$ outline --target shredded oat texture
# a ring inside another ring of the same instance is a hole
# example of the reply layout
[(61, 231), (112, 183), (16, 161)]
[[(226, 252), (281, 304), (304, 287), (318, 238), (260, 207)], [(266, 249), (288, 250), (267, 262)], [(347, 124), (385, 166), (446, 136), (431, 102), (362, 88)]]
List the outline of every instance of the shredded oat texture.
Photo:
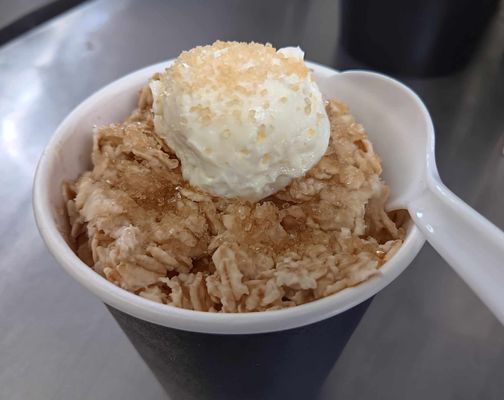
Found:
[(246, 312), (271, 310), (300, 305), (332, 294), (365, 281), (380, 273), (380, 267), (398, 250), (404, 237), (407, 214), (404, 210), (387, 214), (384, 208), (389, 189), (380, 179), (380, 162), (362, 126), (357, 122), (343, 103), (332, 99), (326, 104), (331, 126), (331, 137), (327, 153), (305, 176), (295, 179), (283, 190), (257, 203), (213, 197), (187, 184), (182, 178), (179, 160), (171, 150), (154, 132), (151, 109), (153, 97), (147, 85), (140, 92), (138, 107), (126, 121), (97, 128), (94, 134), (91, 170), (84, 173), (75, 181), (65, 183), (63, 188), (70, 227), (69, 240), (79, 257), (99, 274), (120, 287), (153, 301), (193, 310), (213, 312)]

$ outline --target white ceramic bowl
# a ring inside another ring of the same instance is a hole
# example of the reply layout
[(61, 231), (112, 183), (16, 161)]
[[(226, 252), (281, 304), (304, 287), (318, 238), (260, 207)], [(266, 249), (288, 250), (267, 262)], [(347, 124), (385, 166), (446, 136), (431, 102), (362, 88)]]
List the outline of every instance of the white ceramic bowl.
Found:
[[(410, 223), (404, 243), (397, 253), (381, 267), (381, 274), (355, 287), (348, 288), (325, 298), (292, 308), (263, 312), (233, 314), (198, 312), (160, 304), (140, 297), (116, 286), (95, 272), (79, 259), (68, 245), (58, 227), (65, 226), (62, 192), (62, 181), (73, 180), (90, 167), (93, 126), (121, 121), (127, 117), (136, 105), (139, 90), (155, 72), (161, 71), (172, 62), (170, 61), (151, 66), (132, 73), (110, 84), (90, 97), (80, 105), (61, 123), (41, 156), (35, 176), (33, 198), (35, 218), (41, 234), (52, 254), (71, 276), (111, 306), (141, 319), (168, 327), (197, 332), (228, 334), (258, 333), (283, 330), (313, 323), (338, 314), (368, 299), (393, 281), (411, 262), (417, 254), (425, 241), (417, 227)], [(379, 127), (366, 126), (367, 132), (378, 151), (387, 147), (387, 143), (380, 143)], [(337, 72), (329, 68), (312, 63), (306, 63), (314, 72), (315, 79), (327, 77)], [(393, 164), (388, 158), (384, 164), (383, 178), (387, 181), (387, 165)], [(363, 109), (353, 111), (360, 115), (367, 111)]]

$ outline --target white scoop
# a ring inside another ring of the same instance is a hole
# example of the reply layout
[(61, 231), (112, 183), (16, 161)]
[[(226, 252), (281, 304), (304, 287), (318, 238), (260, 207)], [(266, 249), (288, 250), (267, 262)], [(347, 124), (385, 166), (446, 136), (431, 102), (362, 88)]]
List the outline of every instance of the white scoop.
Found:
[[(392, 190), (387, 209), (406, 208), (413, 220), (436, 250), (455, 270), (504, 325), (504, 233), (457, 197), (441, 182), (435, 162), (434, 149), (434, 128), (428, 111), (418, 96), (406, 86), (384, 75), (363, 71), (347, 71), (324, 79), (320, 86), (326, 98), (336, 97), (347, 103), (357, 120), (362, 123), (369, 133), (377, 152), (382, 158), (386, 181)], [(359, 109), (366, 111), (359, 116)]]

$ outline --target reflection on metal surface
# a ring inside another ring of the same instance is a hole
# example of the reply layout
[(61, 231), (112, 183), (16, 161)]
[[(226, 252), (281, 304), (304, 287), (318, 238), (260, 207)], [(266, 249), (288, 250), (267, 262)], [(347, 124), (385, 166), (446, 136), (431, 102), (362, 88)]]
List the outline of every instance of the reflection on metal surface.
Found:
[(16, 142), (16, 138), (15, 125), (12, 120), (7, 117), (2, 122), (2, 144), (5, 149), (6, 153), (16, 160), (19, 156), (20, 152), (19, 147), (19, 143)]
[[(40, 82), (36, 71), (25, 71), (27, 72), (18, 77), (25, 86), (20, 88), (16, 104), (11, 111), (2, 117), (2, 129), (1, 134), (2, 144), (0, 152), (1, 157), (5, 160), (10, 158), (15, 166), (17, 171), (21, 171), (26, 176), (31, 178), (36, 161), (27, 151), (23, 143), (27, 138), (23, 136), (23, 124), (30, 120), (32, 116), (29, 111), (33, 109), (36, 105), (35, 103), (41, 94)], [(6, 90), (11, 89), (7, 83)], [(1, 156), (4, 151), (5, 157)]]

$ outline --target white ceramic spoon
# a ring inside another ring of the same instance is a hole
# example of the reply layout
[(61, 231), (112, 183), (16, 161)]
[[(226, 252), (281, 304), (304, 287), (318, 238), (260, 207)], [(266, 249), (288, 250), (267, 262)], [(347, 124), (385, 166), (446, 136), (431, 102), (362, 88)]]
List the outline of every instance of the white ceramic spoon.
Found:
[[(415, 93), (399, 82), (380, 74), (363, 71), (346, 71), (324, 79), (320, 86), (325, 98), (338, 98), (346, 103), (359, 122), (363, 124), (383, 161), (384, 177), (391, 189), (391, 196), (387, 208), (392, 209), (404, 208), (408, 210), (415, 224), (421, 229), (428, 241), (454, 269), (504, 325), (504, 233), (451, 192), (441, 181), (435, 164), (433, 123), (425, 106)], [(365, 108), (366, 112), (360, 115), (358, 111)]]

